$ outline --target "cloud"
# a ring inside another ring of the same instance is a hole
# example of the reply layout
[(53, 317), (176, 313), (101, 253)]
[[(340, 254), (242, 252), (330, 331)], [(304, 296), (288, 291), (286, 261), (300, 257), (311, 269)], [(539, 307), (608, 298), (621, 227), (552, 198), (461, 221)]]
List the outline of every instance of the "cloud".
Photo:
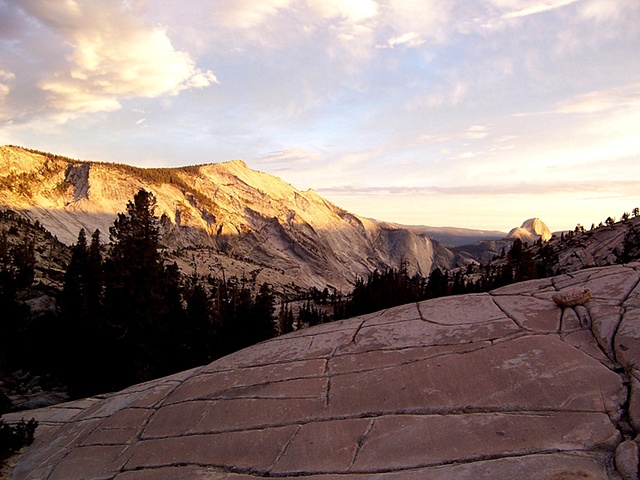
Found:
[(285, 163), (289, 164), (296, 163), (305, 163), (319, 159), (320, 155), (314, 152), (310, 152), (300, 148), (289, 148), (289, 149), (272, 152), (257, 159), (259, 163), (267, 164), (276, 163)]
[[(254, 30), (263, 26), (270, 27), (272, 22), (276, 21), (293, 20), (298, 24), (299, 33), (304, 33), (304, 26), (318, 20), (336, 20), (354, 24), (358, 24), (375, 16), (378, 12), (378, 4), (372, 0), (262, 0), (258, 2), (251, 0), (222, 0), (217, 2), (213, 17), (215, 23), (229, 29)], [(261, 37), (256, 31), (250, 33), (255, 40)], [(281, 15), (286, 18), (276, 18)]]
[(465, 138), (470, 139), (480, 139), (485, 138), (488, 134), (487, 127), (480, 125), (475, 125), (477, 126), (472, 126), (468, 128), (464, 136)]
[(371, 0), (307, 0), (307, 4), (316, 12), (324, 18), (329, 19), (339, 17), (354, 23), (358, 23), (375, 16), (378, 12), (378, 6), (376, 2)]
[(401, 38), (406, 35), (415, 35), (414, 40), (418, 36), (425, 40), (429, 39), (435, 42), (442, 42), (456, 29), (460, 20), (451, 16), (457, 5), (456, 1), (445, 2), (438, 0), (387, 0), (385, 7), (385, 14), (383, 22), (387, 28), (391, 28), (394, 33), (390, 38), (397, 37)]
[[(1, 70), (0, 71), (0, 103), (4, 101), (7, 96), (9, 95), (10, 89), (9, 85), (4, 82), (9, 82), (15, 79), (15, 74)], [(2, 118), (2, 112), (0, 112), (0, 118)]]
[(640, 107), (640, 83), (633, 83), (624, 86), (590, 92), (578, 95), (559, 105), (555, 111), (561, 113), (595, 113), (617, 108), (632, 107)]
[(469, 84), (463, 81), (457, 81), (450, 85), (448, 83), (438, 87), (440, 91), (431, 93), (429, 93), (423, 97), (414, 99), (406, 105), (408, 109), (420, 109), (424, 107), (431, 108), (446, 106), (456, 106), (466, 97), (469, 91)]
[(628, 15), (631, 10), (640, 10), (640, 4), (635, 0), (588, 0), (583, 3), (579, 10), (581, 16), (586, 19), (595, 21), (600, 23), (601, 22), (617, 20), (623, 15)]
[(411, 47), (415, 47), (424, 44), (425, 40), (418, 34), (414, 32), (410, 32), (405, 34), (391, 38), (387, 42), (388, 46), (392, 48), (396, 46), (401, 45)]
[(201, 71), (187, 52), (175, 50), (164, 27), (147, 24), (139, 13), (125, 3), (113, 0), (96, 3), (87, 0), (69, 1), (54, 4), (45, 0), (31, 0), (22, 3), (26, 13), (59, 37), (69, 51), (63, 58), (58, 58), (52, 72), (44, 72), (38, 86), (46, 95), (46, 102), (59, 122), (64, 122), (83, 113), (119, 110), (123, 99), (140, 98), (153, 98), (165, 95), (176, 95), (185, 89), (206, 87), (218, 81), (211, 71)]
[(381, 186), (361, 187), (345, 185), (340, 186), (316, 188), (317, 192), (324, 195), (367, 196), (383, 197), (387, 195), (402, 196), (431, 196), (435, 195), (458, 196), (485, 196), (491, 198), (504, 195), (523, 196), (548, 195), (552, 193), (572, 194), (585, 193), (609, 193), (613, 192), (626, 193), (636, 192), (640, 187), (640, 180), (622, 180), (608, 181), (594, 180), (590, 181), (571, 181), (527, 182), (476, 184), (453, 186), (439, 186), (435, 185), (423, 186)]
[(273, 16), (290, 5), (293, 0), (261, 0), (259, 3), (252, 0), (224, 0), (217, 3), (214, 13), (214, 20), (216, 24), (220, 24), (228, 28), (234, 28), (247, 29), (254, 28), (264, 23), (268, 18)]
[[(517, 2), (518, 6), (520, 7), (522, 3), (528, 4), (526, 7), (511, 11), (502, 15), (502, 18), (518, 18), (545, 12), (566, 6), (575, 3), (580, 0), (549, 0), (541, 2), (539, 1), (530, 2)], [(502, 1), (496, 3), (506, 3)]]

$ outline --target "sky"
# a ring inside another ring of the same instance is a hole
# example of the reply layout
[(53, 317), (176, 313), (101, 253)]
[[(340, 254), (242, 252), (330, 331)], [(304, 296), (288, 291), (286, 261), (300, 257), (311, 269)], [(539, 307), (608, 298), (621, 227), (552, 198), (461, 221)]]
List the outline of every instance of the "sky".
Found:
[(18, 145), (85, 160), (125, 163), (142, 167), (179, 166), (242, 159), (252, 168), (276, 175), (300, 190), (311, 189), (354, 214), (404, 224), (510, 230), (529, 218), (539, 217), (554, 231), (600, 222), (640, 206), (640, 0), (190, 0), (186, 3), (167, 0), (0, 0), (0, 144)]

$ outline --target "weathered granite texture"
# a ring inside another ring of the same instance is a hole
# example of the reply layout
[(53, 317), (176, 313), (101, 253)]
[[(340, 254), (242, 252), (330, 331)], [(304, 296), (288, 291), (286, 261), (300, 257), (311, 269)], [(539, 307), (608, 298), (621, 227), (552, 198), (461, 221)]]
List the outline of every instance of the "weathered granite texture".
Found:
[[(160, 480), (171, 479), (248, 480), (263, 477), (295, 478), (302, 476), (311, 480), (376, 479), (380, 480), (437, 479), (637, 479), (640, 419), (640, 263), (597, 268), (558, 277), (512, 285), (489, 293), (445, 298), (408, 305), (341, 322), (322, 325), (259, 344), (199, 368), (111, 394), (33, 411), (40, 424), (35, 443), (16, 462), (12, 479), (81, 480)], [(585, 286), (593, 294), (586, 304), (564, 309), (554, 303), (551, 295), (564, 289)], [(7, 420), (17, 420), (20, 414), (6, 415)]]

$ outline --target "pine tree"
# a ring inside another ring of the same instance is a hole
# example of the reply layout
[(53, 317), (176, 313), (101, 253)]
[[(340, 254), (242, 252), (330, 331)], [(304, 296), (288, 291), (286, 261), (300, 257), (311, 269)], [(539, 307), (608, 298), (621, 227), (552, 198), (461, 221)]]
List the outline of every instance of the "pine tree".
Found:
[(102, 299), (104, 284), (103, 260), (102, 256), (101, 233), (97, 228), (92, 235), (91, 242), (87, 254), (87, 267), (85, 280), (86, 284), (85, 288), (87, 297), (88, 315), (96, 325), (102, 325)]
[(61, 373), (70, 386), (73, 396), (86, 396), (103, 390), (111, 385), (104, 385), (103, 381), (109, 370), (109, 365), (105, 361), (108, 357), (108, 351), (116, 347), (107, 343), (103, 321), (101, 298), (103, 285), (102, 278), (102, 259), (100, 249), (100, 233), (97, 229), (92, 236), (91, 246), (87, 246), (86, 232), (81, 228), (76, 243), (73, 247), (71, 260), (66, 272), (61, 301), (62, 331), (60, 365)]
[(13, 258), (14, 249), (10, 248), (5, 232), (0, 232), (0, 312), (3, 312), (0, 316), (0, 369), (19, 361), (21, 353), (21, 339), (28, 312), (27, 308), (18, 301), (19, 282), (17, 278), (17, 273)]
[(178, 336), (182, 360), (186, 368), (207, 363), (220, 355), (220, 346), (218, 342), (218, 336), (220, 332), (220, 327), (215, 315), (209, 296), (205, 287), (194, 275), (189, 280), (184, 289), (184, 299), (186, 303), (186, 309), (182, 329)]
[(154, 214), (157, 199), (149, 192), (141, 189), (128, 204), (126, 213), (120, 213), (110, 229), (112, 247), (105, 265), (105, 287), (104, 298), (109, 337), (117, 351), (111, 351), (110, 359), (116, 370), (127, 374), (112, 380), (119, 382), (133, 383), (147, 380), (166, 373), (165, 348), (169, 342), (171, 316), (180, 313), (179, 297), (176, 293), (176, 277), (172, 268), (165, 269), (160, 254), (159, 220)]
[(282, 300), (278, 320), (278, 331), (279, 335), (283, 335), (289, 333), (293, 331), (294, 317), (293, 312), (291, 306), (286, 303)]
[(267, 283), (263, 283), (260, 288), (253, 302), (249, 328), (251, 335), (251, 343), (257, 343), (271, 338), (276, 337), (275, 320), (273, 315), (275, 311), (275, 299), (271, 288)]
[(448, 295), (449, 291), (449, 280), (447, 271), (443, 272), (438, 268), (436, 268), (430, 273), (426, 287), (426, 298), (435, 298), (444, 296)]
[(73, 245), (71, 259), (66, 271), (61, 304), (63, 315), (71, 331), (77, 329), (88, 320), (88, 305), (86, 293), (86, 279), (88, 267), (88, 248), (85, 230), (81, 229), (79, 232), (77, 242)]

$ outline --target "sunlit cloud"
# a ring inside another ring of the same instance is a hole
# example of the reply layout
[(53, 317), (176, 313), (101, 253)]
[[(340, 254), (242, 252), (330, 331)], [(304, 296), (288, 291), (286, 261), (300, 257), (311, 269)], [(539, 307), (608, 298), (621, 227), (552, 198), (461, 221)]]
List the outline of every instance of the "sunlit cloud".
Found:
[(387, 45), (392, 48), (400, 45), (410, 47), (415, 47), (424, 44), (425, 40), (418, 34), (414, 32), (409, 32), (402, 35), (391, 38), (387, 41)]
[(185, 89), (206, 87), (218, 81), (211, 71), (200, 71), (188, 53), (176, 50), (172, 45), (165, 28), (149, 25), (136, 15), (134, 10), (119, 2), (96, 2), (81, 1), (56, 4), (42, 0), (31, 0), (23, 4), (25, 11), (35, 20), (56, 34), (69, 49), (69, 53), (63, 57), (53, 71), (44, 72), (38, 87), (46, 93), (46, 99), (58, 121), (63, 122), (80, 114), (104, 111), (108, 112), (120, 109), (122, 100), (135, 97), (152, 98), (167, 95), (176, 95)]

